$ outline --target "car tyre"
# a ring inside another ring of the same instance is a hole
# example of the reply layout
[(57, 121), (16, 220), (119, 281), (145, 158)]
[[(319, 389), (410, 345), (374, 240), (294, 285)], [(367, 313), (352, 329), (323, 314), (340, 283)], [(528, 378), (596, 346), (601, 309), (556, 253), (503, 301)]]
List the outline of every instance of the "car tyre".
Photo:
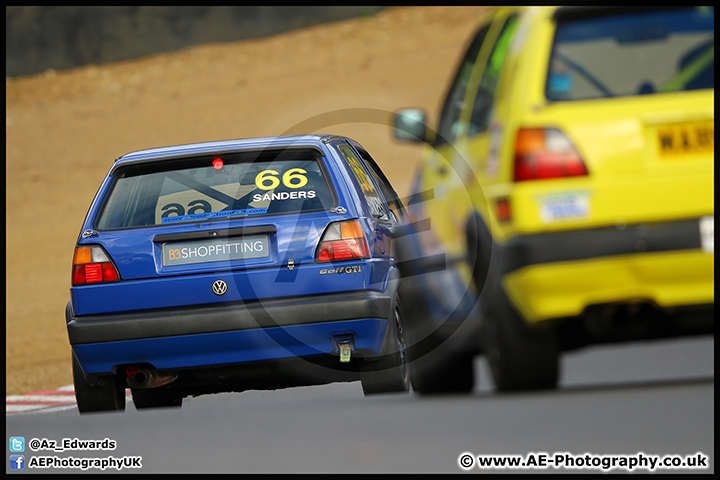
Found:
[(114, 375), (109, 375), (105, 376), (100, 379), (101, 385), (92, 385), (88, 383), (83, 375), (80, 365), (73, 354), (72, 363), (73, 379), (76, 402), (78, 409), (81, 414), (97, 412), (116, 411), (125, 411), (125, 389), (121, 379)]
[(430, 352), (412, 363), (411, 380), (413, 390), (422, 395), (468, 393), (474, 389), (474, 373), (473, 356), (468, 354), (447, 354), (442, 355), (437, 352)]
[(410, 388), (409, 370), (406, 355), (406, 349), (402, 323), (402, 312), (400, 302), (396, 299), (392, 315), (388, 320), (391, 324), (388, 332), (389, 338), (387, 351), (380, 359), (368, 363), (361, 373), (361, 381), (363, 389), (365, 395), (385, 393), (399, 393), (408, 392)]
[(145, 389), (131, 388), (133, 403), (137, 410), (155, 408), (178, 407), (182, 407), (182, 396), (167, 386)]
[(524, 326), (522, 319), (511, 306), (505, 294), (500, 292), (495, 298), (498, 305), (492, 314), (487, 314), (483, 320), (483, 334), (482, 339), (483, 347), (492, 375), (496, 389), (501, 392), (529, 390), (552, 389), (557, 387), (559, 376), (559, 352), (557, 339), (554, 331), (550, 329), (530, 329)]

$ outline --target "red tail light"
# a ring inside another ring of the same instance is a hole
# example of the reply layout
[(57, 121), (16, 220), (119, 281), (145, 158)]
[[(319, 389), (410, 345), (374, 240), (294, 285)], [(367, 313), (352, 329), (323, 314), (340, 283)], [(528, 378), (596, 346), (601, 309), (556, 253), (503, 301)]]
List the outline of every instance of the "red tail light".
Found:
[(317, 261), (323, 262), (361, 258), (365, 258), (369, 257), (368, 248), (364, 233), (358, 220), (352, 220), (350, 221), (333, 223), (328, 226), (321, 239), (317, 255)]
[(523, 128), (518, 131), (516, 142), (514, 174), (514, 181), (539, 180), (588, 175), (586, 165), (578, 152), (565, 134), (555, 128)]
[(119, 274), (116, 268), (102, 247), (97, 245), (91, 246), (80, 246), (76, 247), (73, 260), (72, 277), (72, 285), (77, 285), (115, 281), (119, 279)]

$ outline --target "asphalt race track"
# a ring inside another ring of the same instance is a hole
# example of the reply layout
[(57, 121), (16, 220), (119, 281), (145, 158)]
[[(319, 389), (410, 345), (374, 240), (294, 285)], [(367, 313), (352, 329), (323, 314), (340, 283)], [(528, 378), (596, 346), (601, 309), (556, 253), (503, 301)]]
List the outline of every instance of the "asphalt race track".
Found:
[[(553, 392), (498, 395), (492, 391), (484, 360), (477, 359), (479, 384), (472, 395), (433, 397), (383, 395), (365, 399), (359, 382), (271, 391), (257, 391), (186, 398), (182, 409), (137, 411), (130, 403), (124, 413), (80, 416), (76, 409), (50, 413), (24, 413), (7, 415), (6, 437), (22, 436), (26, 439), (25, 470), (65, 473), (81, 472), (64, 468), (29, 468), (33, 457), (113, 458), (140, 457), (140, 469), (122, 470), (127, 473), (367, 473), (384, 472), (397, 473), (464, 472), (457, 462), (461, 454), (486, 455), (570, 454), (575, 455), (693, 455), (699, 453), (709, 456), (707, 469), (665, 470), (677, 473), (713, 473), (714, 431), (714, 347), (712, 338), (702, 337), (649, 343), (597, 347), (566, 355), (561, 388)], [(116, 448), (111, 451), (31, 451), (30, 442), (34, 440), (115, 440)], [(557, 469), (511, 470), (551, 474)], [(572, 470), (577, 473), (603, 473), (597, 469)], [(481, 472), (476, 463), (468, 471)], [(640, 468), (633, 471), (643, 473), (649, 470)], [(86, 472), (101, 472), (95, 467)]]

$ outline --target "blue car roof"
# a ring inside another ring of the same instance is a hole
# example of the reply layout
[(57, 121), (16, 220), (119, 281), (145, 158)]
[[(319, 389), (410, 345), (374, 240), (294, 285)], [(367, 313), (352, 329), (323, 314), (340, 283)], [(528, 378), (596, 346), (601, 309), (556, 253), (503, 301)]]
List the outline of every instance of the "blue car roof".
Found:
[(126, 165), (130, 163), (141, 163), (154, 160), (175, 158), (212, 153), (222, 153), (271, 147), (320, 146), (319, 143), (327, 143), (333, 140), (342, 138), (356, 146), (357, 142), (345, 137), (323, 134), (306, 134), (304, 135), (292, 135), (268, 137), (260, 137), (196, 143), (146, 149), (132, 152), (117, 158), (113, 169), (121, 165)]

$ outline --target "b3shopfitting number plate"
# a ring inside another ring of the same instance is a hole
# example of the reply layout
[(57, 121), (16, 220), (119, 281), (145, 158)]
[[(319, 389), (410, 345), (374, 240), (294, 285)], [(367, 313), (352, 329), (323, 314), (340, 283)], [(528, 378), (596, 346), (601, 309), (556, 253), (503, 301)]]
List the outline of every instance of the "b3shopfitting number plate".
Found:
[(181, 242), (167, 243), (162, 246), (164, 266), (172, 266), (221, 261), (260, 258), (269, 256), (268, 235), (249, 236)]

